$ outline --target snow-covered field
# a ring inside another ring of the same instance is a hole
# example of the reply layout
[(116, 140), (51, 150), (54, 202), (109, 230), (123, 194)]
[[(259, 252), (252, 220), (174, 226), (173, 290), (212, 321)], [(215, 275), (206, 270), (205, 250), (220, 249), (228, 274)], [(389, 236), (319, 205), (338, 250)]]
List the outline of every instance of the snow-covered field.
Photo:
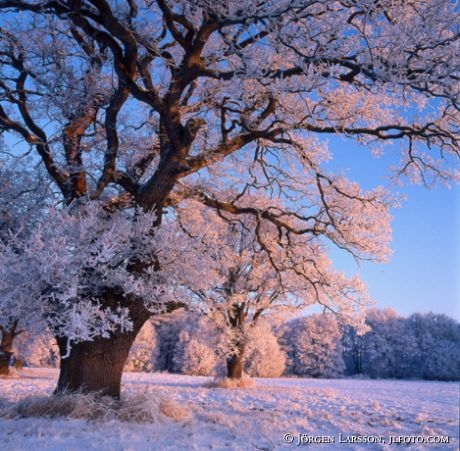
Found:
[[(113, 451), (176, 450), (268, 450), (305, 448), (319, 450), (335, 449), (339, 451), (356, 450), (458, 450), (459, 442), (458, 383), (378, 380), (255, 379), (255, 387), (242, 389), (210, 388), (206, 386), (210, 379), (166, 374), (126, 373), (123, 382), (123, 398), (129, 399), (141, 394), (144, 400), (152, 400), (152, 405), (160, 398), (168, 408), (153, 423), (143, 424), (110, 420), (105, 422), (76, 419), (22, 418), (0, 419), (0, 449), (9, 451), (72, 450), (109, 450)], [(24, 369), (18, 376), (0, 380), (0, 408), (4, 412), (13, 408), (15, 402), (29, 396), (45, 396), (51, 393), (55, 385), (58, 372), (48, 369)], [(450, 443), (427, 443), (446, 440)]]

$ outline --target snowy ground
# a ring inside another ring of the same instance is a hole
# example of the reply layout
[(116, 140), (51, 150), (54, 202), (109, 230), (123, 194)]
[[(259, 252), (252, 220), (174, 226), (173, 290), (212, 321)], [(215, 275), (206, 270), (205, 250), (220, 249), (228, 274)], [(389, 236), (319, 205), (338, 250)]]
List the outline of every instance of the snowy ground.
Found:
[[(459, 438), (458, 383), (448, 383), (405, 381), (281, 379), (256, 379), (256, 387), (243, 389), (206, 388), (205, 383), (211, 379), (163, 374), (127, 373), (123, 381), (123, 397), (127, 399), (141, 393), (144, 398), (164, 399), (172, 405), (180, 406), (178, 420), (162, 415), (152, 424), (140, 424), (111, 420), (107, 422), (38, 418), (0, 420), (0, 449), (11, 451), (40, 451), (107, 450), (114, 451), (175, 450), (249, 450), (306, 449), (343, 451), (354, 450), (458, 450)], [(0, 380), (0, 409), (8, 410), (18, 401), (28, 396), (49, 395), (55, 384), (58, 372), (48, 369), (24, 369), (18, 376)], [(450, 443), (434, 444), (426, 442), (448, 440)]]

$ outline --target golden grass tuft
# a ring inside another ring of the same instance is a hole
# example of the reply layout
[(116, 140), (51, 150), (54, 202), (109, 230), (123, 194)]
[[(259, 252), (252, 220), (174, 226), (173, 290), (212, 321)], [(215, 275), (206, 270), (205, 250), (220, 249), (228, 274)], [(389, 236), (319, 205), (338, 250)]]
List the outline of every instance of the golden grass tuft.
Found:
[(173, 421), (177, 422), (189, 420), (190, 415), (187, 409), (170, 400), (154, 398), (152, 394), (147, 394), (129, 397), (120, 401), (107, 396), (101, 396), (96, 393), (85, 394), (81, 393), (66, 393), (45, 397), (30, 397), (23, 399), (13, 406), (7, 408), (3, 408), (0, 414), (0, 418), (26, 418), (35, 417), (81, 419), (104, 422), (115, 420), (133, 423), (157, 423), (161, 421)]
[(228, 378), (217, 378), (204, 385), (208, 388), (222, 388), (226, 389), (249, 388), (254, 388), (256, 385), (252, 379), (248, 377), (244, 377), (240, 379)]

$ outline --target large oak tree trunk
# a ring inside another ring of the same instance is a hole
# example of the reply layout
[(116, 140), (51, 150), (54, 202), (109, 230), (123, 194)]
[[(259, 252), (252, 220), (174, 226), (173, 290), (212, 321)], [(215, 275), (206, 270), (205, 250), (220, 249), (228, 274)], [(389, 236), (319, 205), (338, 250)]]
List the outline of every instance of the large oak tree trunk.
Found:
[(54, 393), (59, 393), (67, 391), (95, 392), (120, 399), (121, 380), (123, 368), (131, 346), (135, 338), (135, 333), (118, 333), (112, 334), (111, 338), (97, 338), (93, 341), (82, 342), (71, 344), (70, 353), (67, 349), (67, 338), (57, 337), (61, 356), (60, 371), (57, 387)]
[[(96, 338), (92, 341), (87, 341), (75, 343), (70, 343), (70, 349), (67, 337), (56, 337), (60, 352), (61, 359), (60, 366), (60, 372), (55, 394), (70, 391), (77, 391), (85, 393), (94, 392), (119, 399), (120, 395), (122, 372), (132, 344), (141, 328), (150, 315), (140, 301), (128, 302), (124, 299), (119, 302), (130, 310), (130, 318), (133, 322), (133, 330), (128, 332), (117, 331), (111, 333), (110, 338)], [(117, 296), (111, 295), (110, 302)]]

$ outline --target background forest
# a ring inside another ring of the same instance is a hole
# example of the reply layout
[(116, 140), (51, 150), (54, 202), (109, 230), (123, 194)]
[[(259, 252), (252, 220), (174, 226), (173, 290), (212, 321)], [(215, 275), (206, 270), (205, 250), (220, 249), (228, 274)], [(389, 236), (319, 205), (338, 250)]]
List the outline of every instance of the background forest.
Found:
[[(247, 334), (247, 349), (244, 364), (244, 372), (251, 377), (269, 377), (292, 376), (322, 378), (357, 376), (376, 378), (391, 378), (441, 380), (460, 380), (460, 323), (442, 314), (425, 313), (415, 313), (406, 318), (399, 316), (391, 309), (369, 310), (366, 321), (368, 331), (360, 335), (353, 326), (340, 326), (335, 317), (327, 313), (298, 317), (277, 325), (263, 319)], [(190, 375), (221, 376), (225, 374), (225, 340), (217, 327), (210, 321), (193, 313), (179, 311), (146, 323), (132, 347), (125, 371), (167, 372)], [(43, 331), (36, 333), (24, 333), (17, 337), (17, 355), (25, 365), (35, 367), (58, 367), (58, 350), (50, 334)]]

